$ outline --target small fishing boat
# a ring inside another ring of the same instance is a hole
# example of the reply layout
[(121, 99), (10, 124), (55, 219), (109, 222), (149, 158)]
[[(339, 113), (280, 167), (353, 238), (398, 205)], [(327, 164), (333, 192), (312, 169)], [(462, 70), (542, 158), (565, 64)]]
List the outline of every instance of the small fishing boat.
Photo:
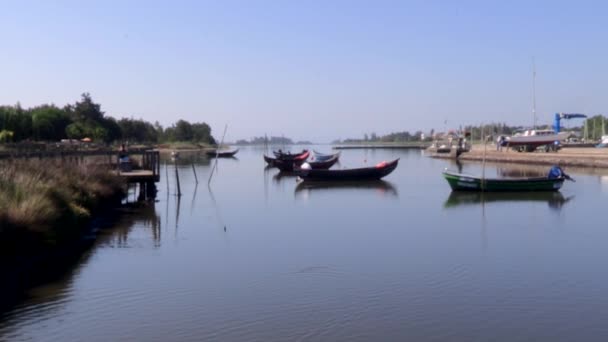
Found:
[(443, 173), (444, 178), (446, 179), (453, 191), (501, 192), (521, 192), (544, 191), (556, 191), (561, 188), (565, 180), (574, 180), (564, 172), (559, 166), (553, 166), (546, 177), (529, 177), (507, 178), (487, 178), (479, 177), (453, 172), (446, 169)]
[(318, 162), (321, 161), (325, 161), (337, 156), (339, 159), (340, 153), (340, 151), (336, 153), (332, 154), (326, 154), (313, 150), (314, 153), (313, 160)]
[(330, 168), (339, 161), (339, 153), (333, 155), (326, 159), (321, 160), (317, 159), (312, 161), (308, 161), (307, 163), (312, 169), (325, 170), (326, 170)]
[(273, 162), (273, 165), (282, 171), (291, 171), (298, 170), (301, 168), (309, 168), (319, 170), (326, 170), (330, 168), (337, 162), (339, 157), (336, 155), (331, 158), (323, 161), (307, 161), (305, 165), (303, 160), (300, 159), (292, 161), (287, 161), (279, 159), (275, 159)]
[(210, 157), (214, 157), (225, 158), (234, 157), (234, 156), (239, 150), (238, 148), (234, 150), (223, 151), (221, 150), (209, 150), (205, 151), (205, 154)]
[(294, 168), (294, 166), (299, 166), (303, 164), (307, 159), (311, 153), (306, 150), (303, 153), (295, 155), (281, 155), (281, 157), (274, 158), (264, 155), (264, 159), (268, 164), (268, 165), (276, 167), (284, 171), (292, 171)]
[(377, 180), (386, 176), (396, 169), (399, 159), (396, 159), (390, 162), (382, 162), (374, 166), (370, 167), (347, 169), (321, 170), (311, 169), (301, 169), (299, 172), (299, 177), (305, 181), (349, 181), (372, 180)]
[(299, 159), (300, 158), (305, 154), (307, 158), (310, 154), (310, 152), (306, 149), (305, 149), (301, 151), (303, 152), (293, 154), (289, 152), (284, 152), (280, 150), (276, 151), (273, 151), (274, 156), (278, 159), (285, 160)]

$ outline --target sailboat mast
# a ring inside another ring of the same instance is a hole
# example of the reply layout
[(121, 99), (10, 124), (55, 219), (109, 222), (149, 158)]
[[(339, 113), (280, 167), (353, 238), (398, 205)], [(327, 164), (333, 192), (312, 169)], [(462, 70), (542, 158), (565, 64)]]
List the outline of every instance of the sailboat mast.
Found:
[(533, 70), (532, 75), (533, 95), (533, 105), (532, 109), (533, 119), (533, 129), (536, 129), (537, 118), (536, 115), (536, 107), (535, 88), (535, 81), (536, 75), (535, 64), (535, 60), (533, 56), (532, 61)]

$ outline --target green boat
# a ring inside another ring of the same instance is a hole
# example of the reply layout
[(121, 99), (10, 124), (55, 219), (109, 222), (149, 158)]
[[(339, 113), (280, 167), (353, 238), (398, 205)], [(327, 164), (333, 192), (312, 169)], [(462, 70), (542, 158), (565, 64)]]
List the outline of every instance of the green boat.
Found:
[(562, 171), (561, 167), (555, 166), (550, 169), (549, 174), (545, 177), (531, 177), (509, 178), (485, 178), (468, 175), (445, 170), (442, 175), (448, 182), (453, 191), (495, 192), (525, 192), (548, 191), (558, 191), (562, 186), (566, 179), (571, 180), (573, 179)]

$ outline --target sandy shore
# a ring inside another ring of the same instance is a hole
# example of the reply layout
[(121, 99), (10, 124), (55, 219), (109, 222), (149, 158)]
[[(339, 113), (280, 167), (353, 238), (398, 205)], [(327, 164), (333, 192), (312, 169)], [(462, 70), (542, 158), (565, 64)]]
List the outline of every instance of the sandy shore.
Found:
[[(608, 168), (608, 148), (564, 148), (556, 152), (531, 152), (527, 153), (504, 149), (501, 151), (497, 151), (494, 145), (488, 145), (485, 154), (485, 160), (489, 162), (497, 162), (542, 165), (556, 165), (576, 167)], [(478, 161), (483, 161), (484, 157), (484, 150), (483, 145), (475, 145), (470, 151), (460, 155), (459, 159), (463, 160)], [(454, 158), (449, 154), (429, 154), (430, 157), (439, 158)]]

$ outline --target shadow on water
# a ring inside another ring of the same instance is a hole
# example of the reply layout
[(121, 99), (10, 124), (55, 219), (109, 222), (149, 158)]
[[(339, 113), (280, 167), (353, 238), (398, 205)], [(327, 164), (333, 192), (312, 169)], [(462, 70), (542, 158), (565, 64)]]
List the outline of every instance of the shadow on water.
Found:
[(295, 190), (296, 198), (300, 194), (304, 194), (309, 195), (310, 193), (323, 192), (361, 191), (374, 191), (384, 196), (398, 197), (398, 192), (396, 186), (387, 181), (379, 180), (373, 180), (371, 181), (349, 181), (345, 182), (343, 181), (335, 182), (330, 181), (322, 182), (308, 182), (304, 181), (297, 184)]
[(274, 175), (273, 174), (273, 179), (275, 182), (279, 182), (285, 179), (294, 179), (298, 177), (298, 172), (294, 171), (281, 171)]
[(470, 205), (483, 205), (489, 203), (499, 203), (518, 202), (522, 203), (531, 202), (546, 202), (550, 209), (559, 210), (568, 202), (572, 200), (574, 196), (565, 197), (560, 191), (552, 192), (517, 192), (495, 193), (469, 192), (459, 192), (455, 191), (450, 193), (449, 197), (444, 204), (444, 208), (453, 208)]
[[(0, 341), (5, 332), (3, 325), (13, 317), (29, 316), (42, 316), (59, 308), (65, 302), (64, 297), (69, 297), (74, 277), (78, 275), (81, 269), (85, 267), (96, 249), (106, 245), (120, 248), (129, 246), (129, 236), (135, 227), (143, 227), (149, 231), (154, 248), (160, 247), (161, 235), (161, 219), (155, 208), (154, 201), (147, 202), (129, 203), (123, 205), (112, 213), (99, 219), (100, 230), (96, 232), (96, 239), (88, 249), (77, 254), (70, 255), (60, 260), (53, 259), (53, 268), (45, 271), (43, 275), (34, 275), (38, 279), (30, 286), (20, 289), (20, 293), (14, 295), (15, 299), (10, 305), (0, 307)], [(113, 227), (107, 230), (103, 227)]]

